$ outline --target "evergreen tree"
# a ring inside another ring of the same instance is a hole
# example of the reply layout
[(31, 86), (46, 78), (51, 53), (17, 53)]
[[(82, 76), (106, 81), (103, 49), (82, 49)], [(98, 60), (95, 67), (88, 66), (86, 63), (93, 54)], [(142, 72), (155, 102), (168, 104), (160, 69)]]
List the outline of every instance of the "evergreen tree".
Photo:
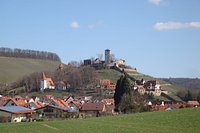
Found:
[(118, 79), (116, 86), (114, 97), (115, 107), (115, 111), (119, 112), (119, 104), (121, 100), (121, 98), (124, 92), (123, 93), (122, 83), (124, 76), (121, 76), (120, 79)]
[(187, 95), (186, 93), (184, 100), (185, 98), (185, 102), (186, 101), (192, 100), (192, 95), (190, 91), (188, 89)]
[[(115, 111), (119, 112), (123, 109), (121, 107), (123, 106), (124, 109), (124, 106), (128, 105), (128, 103), (132, 102), (130, 101), (132, 98), (131, 88), (128, 78), (127, 79), (126, 74), (125, 76), (121, 76), (119, 80), (118, 79), (117, 83), (114, 96), (115, 106)], [(122, 101), (122, 99), (123, 95), (124, 97)], [(123, 104), (121, 103), (123, 100)], [(125, 108), (127, 108), (126, 106)], [(124, 96), (125, 95), (127, 96)]]

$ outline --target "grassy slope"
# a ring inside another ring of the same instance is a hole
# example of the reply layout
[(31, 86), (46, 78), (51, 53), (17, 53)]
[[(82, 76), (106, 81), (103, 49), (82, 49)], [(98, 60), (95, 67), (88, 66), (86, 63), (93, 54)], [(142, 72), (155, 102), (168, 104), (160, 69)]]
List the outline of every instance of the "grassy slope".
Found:
[(79, 133), (114, 133), (118, 132), (129, 133), (182, 133), (199, 133), (200, 129), (199, 122), (200, 124), (200, 108), (192, 108), (188, 109), (182, 109), (171, 111), (151, 112), (145, 113), (141, 113), (111, 117), (94, 118), (81, 120), (54, 121), (48, 122), (28, 123), (24, 123), (0, 124), (0, 131), (3, 133), (8, 133), (12, 132), (16, 133), (20, 133), (24, 132), (29, 133), (51, 133), (55, 132), (60, 133), (66, 132)]
[(110, 82), (116, 83), (118, 79), (119, 79), (122, 74), (119, 72), (112, 69), (104, 69), (100, 70), (97, 70), (98, 76), (99, 81), (101, 79), (108, 79), (112, 81)]
[(0, 83), (9, 83), (14, 81), (26, 75), (30, 74), (34, 72), (48, 71), (52, 71), (56, 69), (58, 67), (59, 63), (60, 62), (50, 61), (35, 59), (30, 59), (18, 58), (0, 57)]

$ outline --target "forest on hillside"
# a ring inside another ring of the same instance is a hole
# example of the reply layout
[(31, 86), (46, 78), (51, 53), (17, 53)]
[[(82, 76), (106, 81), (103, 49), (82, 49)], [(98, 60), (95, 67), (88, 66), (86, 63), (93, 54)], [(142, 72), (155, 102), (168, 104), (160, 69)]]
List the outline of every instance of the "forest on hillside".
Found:
[(1, 47), (0, 50), (0, 56), (3, 57), (9, 57), (24, 58), (39, 59), (46, 60), (59, 61), (59, 62), (61, 61), (59, 56), (55, 53), (43, 51), (39, 51), (26, 49), (20, 49), (16, 48), (14, 49), (3, 47)]

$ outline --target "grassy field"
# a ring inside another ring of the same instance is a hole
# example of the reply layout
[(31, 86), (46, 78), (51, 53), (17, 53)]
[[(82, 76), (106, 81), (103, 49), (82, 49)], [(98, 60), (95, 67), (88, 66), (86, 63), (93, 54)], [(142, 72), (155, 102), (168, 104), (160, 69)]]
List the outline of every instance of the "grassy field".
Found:
[(32, 97), (30, 96), (42, 97), (47, 95), (51, 95), (55, 97), (69, 96), (74, 94), (66, 92), (53, 91), (51, 92), (37, 92), (23, 93), (19, 94), (24, 97), (27, 96)]
[(53, 132), (60, 133), (101, 133), (141, 133), (199, 133), (200, 129), (200, 108), (192, 108), (188, 109), (182, 109), (171, 111), (152, 112), (144, 113), (140, 113), (128, 115), (124, 115), (111, 117), (106, 117), (96, 118), (77, 120), (55, 121), (46, 122), (24, 123), (17, 123), (0, 124), (0, 132), (3, 133), (24, 133), (22, 132), (29, 133), (55, 133)]
[(26, 75), (30, 74), (34, 72), (49, 71), (53, 71), (57, 68), (60, 63), (55, 61), (41, 60), (37, 59), (33, 59), (17, 58), (4, 57), (0, 57), (0, 83), (9, 83), (14, 81)]

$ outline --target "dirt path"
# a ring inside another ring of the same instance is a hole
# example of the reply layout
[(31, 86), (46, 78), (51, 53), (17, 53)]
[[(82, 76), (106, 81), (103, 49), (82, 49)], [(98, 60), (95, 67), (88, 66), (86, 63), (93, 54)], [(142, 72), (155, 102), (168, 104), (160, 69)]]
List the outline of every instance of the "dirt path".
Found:
[(52, 127), (52, 126), (45, 124), (41, 124), (44, 126), (51, 129), (58, 131), (59, 131), (61, 130), (55, 127)]

